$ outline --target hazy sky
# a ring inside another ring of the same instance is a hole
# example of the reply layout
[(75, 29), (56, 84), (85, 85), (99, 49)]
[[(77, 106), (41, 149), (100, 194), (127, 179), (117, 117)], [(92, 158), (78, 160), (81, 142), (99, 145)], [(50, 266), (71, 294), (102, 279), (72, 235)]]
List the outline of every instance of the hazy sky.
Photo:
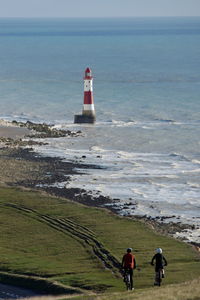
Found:
[(137, 16), (200, 16), (200, 0), (0, 0), (0, 17), (115, 17), (122, 16), (120, 17)]

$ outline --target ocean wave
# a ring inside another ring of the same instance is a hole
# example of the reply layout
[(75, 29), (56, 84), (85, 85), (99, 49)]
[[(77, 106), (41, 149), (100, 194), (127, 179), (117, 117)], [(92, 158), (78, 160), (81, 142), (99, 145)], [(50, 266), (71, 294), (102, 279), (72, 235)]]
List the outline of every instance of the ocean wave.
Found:
[(165, 178), (174, 179), (180, 178), (179, 177), (179, 176), (171, 174), (167, 174), (169, 175), (164, 175)]
[(136, 188), (132, 188), (131, 190), (134, 194), (144, 197), (142, 198), (147, 198), (147, 195), (143, 192), (142, 192), (138, 189)]
[(169, 188), (169, 185), (168, 185), (161, 183), (156, 182), (152, 180), (149, 180), (149, 183), (154, 186), (162, 188)]
[(114, 120), (111, 121), (112, 126), (119, 127), (126, 127), (135, 125), (136, 122), (134, 121), (128, 121), (130, 120), (126, 121)]
[(200, 160), (194, 159), (192, 159), (191, 162), (195, 164), (200, 164)]
[(194, 189), (199, 188), (200, 188), (200, 184), (192, 182), (187, 182), (187, 185), (192, 188), (196, 188)]
[(171, 165), (172, 168), (176, 169), (180, 168), (180, 164), (176, 162), (172, 162)]
[(120, 158), (127, 159), (134, 158), (135, 157), (135, 153), (131, 152), (119, 151), (117, 153)]
[(98, 146), (92, 146), (89, 150), (97, 152), (104, 152), (109, 150), (106, 150)]
[[(96, 121), (95, 126), (96, 128), (100, 127), (123, 128), (134, 127), (141, 128), (146, 130), (150, 130), (161, 127), (159, 126), (164, 126), (168, 124), (175, 125), (180, 125), (180, 126), (184, 125), (188, 126), (188, 125), (192, 126), (196, 126), (196, 122), (192, 123), (184, 122), (180, 122), (173, 120), (161, 119), (149, 120), (145, 121), (133, 120), (127, 119), (129, 120), (123, 120), (107, 119), (103, 120), (101, 116), (101, 119)], [(69, 120), (54, 120), (54, 128), (61, 129), (65, 129), (70, 127), (77, 128), (89, 128), (94, 126), (94, 124), (74, 124), (71, 119)], [(28, 119), (30, 118), (25, 118)]]
[(176, 121), (171, 119), (155, 118), (154, 120), (157, 121), (167, 123), (176, 123)]
[(170, 154), (169, 153), (169, 157), (179, 158), (180, 160), (191, 161), (188, 159), (189, 158), (181, 154), (175, 152)]
[(152, 130), (154, 128), (151, 126), (142, 126), (142, 129)]
[(88, 124), (83, 124), (79, 123), (81, 124), (75, 123), (77, 124), (73, 123), (70, 119), (70, 121), (66, 120), (62, 120), (62, 121), (57, 120), (53, 122), (55, 123), (54, 124), (52, 128), (59, 129), (61, 129), (66, 130), (70, 128), (70, 129), (74, 129), (76, 130), (77, 128), (81, 130), (81, 128), (85, 128), (93, 126), (94, 125)]
[(199, 243), (200, 232), (200, 228), (199, 230), (198, 227), (197, 228), (190, 230), (192, 229), (185, 229), (181, 232), (177, 232), (173, 235), (177, 238), (181, 238), (187, 241), (188, 242), (194, 242)]
[[(95, 124), (95, 127), (105, 127), (109, 126), (114, 127), (130, 127), (136, 124), (136, 122), (134, 121), (127, 121), (115, 120), (111, 120), (99, 121), (97, 120)], [(63, 129), (67, 127), (82, 127), (86, 128), (89, 127), (94, 126), (93, 124), (89, 124), (85, 123), (79, 124), (77, 123), (75, 124), (70, 121), (68, 123), (67, 121), (63, 122), (57, 121), (55, 125), (54, 124), (54, 128), (63, 128)]]
[(18, 122), (25, 122), (30, 121), (36, 123), (45, 123), (50, 124), (50, 122), (46, 122), (44, 119), (40, 119), (38, 116), (32, 115), (27, 113), (27, 114), (22, 113), (18, 115), (17, 115), (13, 113), (14, 114), (6, 115), (0, 115), (1, 120), (7, 121), (10, 122), (14, 121), (14, 120)]
[(189, 170), (185, 170), (187, 171), (183, 170), (182, 173), (187, 173), (185, 174), (190, 173), (200, 173), (200, 168), (196, 168), (198, 169)]

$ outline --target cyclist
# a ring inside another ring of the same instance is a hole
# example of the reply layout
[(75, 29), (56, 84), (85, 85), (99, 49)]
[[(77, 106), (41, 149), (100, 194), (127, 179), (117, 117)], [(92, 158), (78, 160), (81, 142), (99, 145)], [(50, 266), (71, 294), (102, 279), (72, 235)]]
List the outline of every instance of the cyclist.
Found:
[(164, 278), (164, 266), (167, 266), (167, 261), (165, 257), (164, 257), (162, 253), (162, 249), (160, 248), (155, 249), (156, 253), (153, 257), (151, 263), (151, 265), (154, 265), (154, 259), (155, 261), (155, 280), (154, 285), (160, 285), (161, 279), (161, 277)]
[(127, 251), (126, 255), (125, 253), (122, 259), (122, 267), (124, 270), (126, 274), (128, 272), (130, 274), (130, 278), (131, 290), (134, 290), (133, 285), (133, 271), (136, 267), (136, 263), (135, 256), (130, 252), (132, 252), (132, 248), (128, 248)]

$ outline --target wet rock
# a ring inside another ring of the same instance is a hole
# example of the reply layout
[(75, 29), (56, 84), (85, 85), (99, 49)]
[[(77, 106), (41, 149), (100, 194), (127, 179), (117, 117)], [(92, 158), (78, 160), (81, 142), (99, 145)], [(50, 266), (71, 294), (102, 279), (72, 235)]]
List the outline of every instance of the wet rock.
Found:
[(2, 137), (1, 139), (0, 137), (0, 143), (6, 144), (5, 145), (5, 146), (10, 147), (23, 147), (37, 145), (45, 145), (48, 143), (42, 142), (41, 142), (30, 140), (14, 139), (10, 138), (6, 138)]
[(76, 132), (71, 131), (69, 130), (65, 130), (53, 128), (54, 125), (49, 125), (45, 123), (34, 123), (30, 121), (24, 122), (26, 123), (15, 121), (16, 120), (12, 121), (12, 124), (16, 126), (28, 128), (28, 129), (34, 131), (27, 137), (42, 138), (53, 138), (64, 137), (68, 136), (75, 137), (79, 136), (82, 132), (80, 130)]

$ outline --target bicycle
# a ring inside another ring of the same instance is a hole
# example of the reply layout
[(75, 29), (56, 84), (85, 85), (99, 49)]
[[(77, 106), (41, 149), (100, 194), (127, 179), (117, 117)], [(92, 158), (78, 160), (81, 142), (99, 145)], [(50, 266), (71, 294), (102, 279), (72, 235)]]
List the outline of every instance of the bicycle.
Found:
[(156, 273), (155, 276), (155, 281), (154, 285), (161, 286), (162, 278), (164, 278), (164, 268), (160, 268), (159, 270), (154, 273)]
[(131, 279), (130, 270), (128, 269), (124, 271), (124, 281), (126, 285), (127, 290), (132, 290), (131, 283)]
[(157, 286), (161, 286), (162, 278), (164, 278), (164, 266), (167, 266), (167, 261), (165, 257), (164, 257), (162, 253), (162, 249), (161, 248), (157, 248), (155, 251), (156, 253), (153, 257), (151, 261), (151, 265), (154, 266), (154, 260), (155, 262), (155, 278), (154, 285)]

